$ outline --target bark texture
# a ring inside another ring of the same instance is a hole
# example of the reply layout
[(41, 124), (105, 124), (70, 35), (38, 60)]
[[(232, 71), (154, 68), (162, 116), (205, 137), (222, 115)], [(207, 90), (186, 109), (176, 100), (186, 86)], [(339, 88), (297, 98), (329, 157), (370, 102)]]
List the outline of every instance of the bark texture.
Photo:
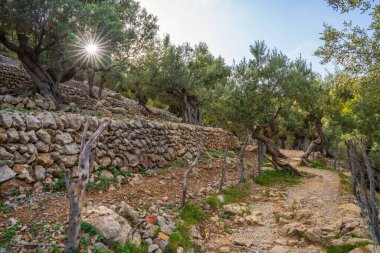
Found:
[(303, 162), (307, 165), (309, 164), (309, 156), (316, 151), (321, 151), (322, 156), (323, 154), (323, 147), (325, 142), (324, 140), (324, 136), (322, 130), (322, 125), (321, 118), (317, 118), (315, 123), (315, 127), (317, 134), (317, 139), (314, 140), (310, 143), (305, 152), (301, 158)]
[(252, 136), (253, 139), (256, 139), (264, 144), (266, 148), (266, 152), (271, 155), (272, 159), (271, 160), (273, 164), (277, 167), (290, 171), (297, 175), (301, 175), (299, 171), (293, 166), (289, 163), (286, 162), (281, 159), (287, 159), (287, 156), (281, 152), (275, 144), (274, 141), (260, 133), (259, 131), (253, 131)]
[(71, 170), (67, 169), (65, 171), (65, 181), (66, 187), (69, 197), (70, 204), (69, 219), (69, 223), (68, 240), (64, 252), (69, 253), (75, 252), (79, 250), (80, 234), (81, 208), (86, 186), (88, 182), (90, 175), (90, 168), (92, 161), (92, 147), (101, 134), (110, 123), (110, 121), (106, 121), (99, 125), (96, 131), (92, 134), (87, 142), (86, 141), (87, 132), (89, 125), (89, 120), (87, 120), (84, 129), (82, 136), (78, 167), (79, 169), (79, 174), (78, 178), (71, 178)]
[(194, 167), (196, 167), (200, 159), (204, 146), (204, 136), (201, 136), (201, 138), (197, 155), (196, 157), (185, 172), (184, 175), (183, 187), (182, 200), (181, 207), (183, 207), (186, 203), (186, 198), (188, 187), (188, 176), (192, 171)]
[(219, 186), (219, 191), (220, 193), (223, 189), (223, 188), (225, 181), (225, 172), (227, 164), (227, 159), (228, 145), (227, 141), (226, 141), (224, 153), (222, 166), (221, 167), (221, 176)]
[(241, 147), (241, 149), (239, 155), (239, 162), (240, 174), (239, 183), (243, 183), (245, 180), (245, 170), (246, 170), (244, 161), (245, 151), (250, 139), (250, 136), (248, 136), (246, 141)]

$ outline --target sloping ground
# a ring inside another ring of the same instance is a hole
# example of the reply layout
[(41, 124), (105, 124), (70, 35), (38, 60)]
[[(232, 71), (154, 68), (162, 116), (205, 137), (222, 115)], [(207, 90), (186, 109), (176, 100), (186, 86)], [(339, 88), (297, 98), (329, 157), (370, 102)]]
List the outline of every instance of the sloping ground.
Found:
[[(346, 244), (355, 245), (359, 242), (367, 241), (368, 237), (365, 223), (360, 217), (359, 210), (350, 194), (342, 190), (338, 172), (299, 166), (300, 151), (285, 151), (291, 157), (289, 161), (305, 174), (300, 184), (290, 187), (282, 185), (261, 186), (249, 180), (234, 192), (242, 197), (230, 203), (224, 203), (223, 208), (213, 209), (205, 201), (208, 196), (220, 194), (220, 198), (227, 201), (227, 192), (218, 193), (217, 189), (222, 159), (213, 157), (203, 159), (200, 164), (190, 176), (189, 193), (190, 201), (201, 206), (206, 214), (207, 219), (195, 226), (199, 232), (191, 235), (203, 246), (203, 252), (214, 253), (228, 252), (309, 253), (325, 252), (325, 245), (341, 245)], [(124, 200), (139, 211), (141, 218), (164, 209), (164, 215), (174, 220), (178, 217), (178, 209), (182, 188), (182, 176), (187, 166), (182, 160), (154, 174), (141, 177), (138, 173), (126, 180), (128, 184), (120, 184), (91, 192), (86, 195), (85, 205), (98, 206), (102, 205), (114, 209)], [(66, 197), (61, 193), (47, 193), (26, 198), (23, 194), (15, 196), (11, 201), (1, 203), (13, 206), (10, 211), (1, 213), (0, 220), (0, 231), (4, 231), (12, 218), (20, 222), (23, 227), (17, 234), (24, 241), (45, 245), (52, 244), (64, 245), (65, 237), (64, 233), (67, 222), (68, 205)], [(227, 177), (227, 186), (236, 186), (239, 177), (237, 159), (232, 157), (228, 162)], [(246, 161), (250, 173), (256, 165), (255, 153), (247, 152)], [(252, 176), (249, 172), (248, 179)]]
[[(221, 228), (215, 233), (210, 233), (206, 239), (206, 252), (262, 252), (283, 253), (287, 252), (312, 253), (325, 252), (324, 245), (334, 244), (355, 244), (363, 238), (369, 238), (365, 223), (360, 216), (358, 207), (353, 204), (354, 200), (350, 194), (341, 190), (339, 174), (336, 172), (299, 166), (301, 152), (295, 151), (285, 151), (291, 158), (291, 163), (307, 175), (298, 186), (286, 188), (282, 186), (262, 187), (257, 187), (253, 190), (256, 194), (244, 202), (249, 206), (249, 212), (256, 217), (254, 224), (250, 224), (250, 219), (238, 218), (227, 220), (220, 217), (213, 217), (216, 222), (212, 224)], [(223, 231), (227, 223), (230, 228), (229, 234)]]
[[(142, 118), (157, 119), (175, 122), (181, 122), (180, 118), (165, 110), (148, 107), (152, 112), (147, 112), (144, 107), (140, 106), (136, 101), (127, 98), (113, 91), (106, 88), (103, 91), (103, 96), (101, 99), (91, 98), (88, 95), (88, 87), (87, 82), (80, 82), (73, 80), (60, 84), (59, 88), (64, 96), (66, 101), (71, 106), (62, 108), (68, 111), (75, 111), (90, 115), (107, 116), (115, 115), (116, 116), (136, 116)], [(0, 95), (19, 94), (14, 96), (14, 98), (10, 97), (4, 100), (0, 98), (0, 108), (10, 108), (15, 107), (18, 109), (33, 109), (55, 110), (55, 108), (49, 107), (49, 101), (43, 101), (42, 96), (30, 96), (34, 86), (30, 77), (21, 66), (20, 62), (16, 60), (0, 55)], [(36, 99), (38, 101), (32, 107), (28, 101), (33, 101), (33, 105)], [(94, 86), (94, 93), (98, 94), (98, 88)]]

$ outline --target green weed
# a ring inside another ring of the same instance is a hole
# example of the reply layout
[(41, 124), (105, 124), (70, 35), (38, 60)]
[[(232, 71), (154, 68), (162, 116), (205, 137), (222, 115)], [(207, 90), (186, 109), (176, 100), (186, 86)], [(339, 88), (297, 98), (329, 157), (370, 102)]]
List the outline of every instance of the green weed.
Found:
[(233, 203), (240, 202), (249, 195), (250, 191), (249, 190), (249, 183), (245, 183), (241, 185), (240, 185), (235, 188), (231, 187), (227, 188), (222, 191), (224, 198), (224, 202), (225, 204), (229, 204)]
[(362, 248), (368, 245), (368, 241), (363, 241), (355, 244), (350, 244), (332, 245), (326, 245), (325, 247), (326, 253), (347, 253), (356, 248)]
[(86, 190), (90, 192), (92, 191), (103, 190), (109, 189), (108, 188), (109, 186), (117, 184), (117, 182), (115, 178), (114, 177), (112, 178), (100, 177), (100, 179), (96, 181), (92, 182), (89, 182), (86, 187)]
[(335, 171), (335, 169), (327, 166), (326, 164), (318, 161), (311, 160), (310, 163), (309, 161), (311, 167), (318, 169), (333, 171)]
[(351, 178), (343, 173), (344, 172), (339, 172), (340, 184), (340, 188), (345, 192), (351, 193), (353, 190), (352, 181), (351, 183)]
[(176, 252), (177, 247), (182, 247), (185, 249), (190, 249), (193, 245), (190, 234), (189, 233), (189, 227), (185, 224), (181, 222), (177, 222), (175, 231), (170, 235), (168, 249), (169, 247), (168, 252)]
[(222, 205), (220, 201), (217, 196), (213, 195), (211, 195), (207, 197), (206, 202), (210, 207), (211, 209), (215, 210), (219, 209)]
[(266, 170), (262, 172), (262, 174), (254, 178), (254, 182), (260, 185), (265, 186), (270, 186), (276, 184), (282, 184), (288, 186), (293, 186), (299, 184), (301, 181), (301, 176), (296, 175), (290, 171), (284, 170)]
[(181, 219), (188, 225), (193, 225), (198, 223), (206, 218), (206, 216), (204, 212), (197, 206), (191, 203), (189, 203), (185, 205), (181, 211), (180, 216)]

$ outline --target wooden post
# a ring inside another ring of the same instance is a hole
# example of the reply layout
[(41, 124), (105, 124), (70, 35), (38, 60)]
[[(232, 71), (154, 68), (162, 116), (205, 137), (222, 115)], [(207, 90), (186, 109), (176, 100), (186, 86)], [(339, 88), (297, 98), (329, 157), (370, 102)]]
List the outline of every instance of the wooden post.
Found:
[(92, 161), (92, 155), (91, 153), (93, 144), (94, 144), (101, 134), (110, 123), (110, 121), (105, 121), (100, 124), (96, 131), (92, 134), (86, 143), (86, 138), (87, 132), (89, 125), (89, 119), (87, 119), (85, 125), (84, 130), (82, 135), (80, 152), (78, 166), (79, 172), (79, 176), (75, 179), (71, 177), (71, 170), (67, 169), (65, 171), (65, 179), (66, 189), (68, 193), (70, 202), (69, 223), (68, 241), (65, 247), (64, 253), (70, 253), (75, 252), (79, 249), (80, 237), (81, 206), (85, 191), (86, 186), (90, 177), (90, 168)]
[(225, 179), (225, 173), (227, 161), (228, 144), (227, 139), (225, 142), (225, 147), (223, 161), (221, 168), (221, 175), (219, 187), (219, 192), (221, 192), (223, 188)]
[(184, 175), (183, 187), (182, 202), (181, 207), (183, 207), (184, 206), (186, 202), (186, 198), (188, 186), (188, 176), (192, 171), (194, 167), (196, 167), (200, 159), (204, 146), (204, 137), (202, 134), (200, 141), (198, 152), (198, 153), (196, 157), (185, 172)]

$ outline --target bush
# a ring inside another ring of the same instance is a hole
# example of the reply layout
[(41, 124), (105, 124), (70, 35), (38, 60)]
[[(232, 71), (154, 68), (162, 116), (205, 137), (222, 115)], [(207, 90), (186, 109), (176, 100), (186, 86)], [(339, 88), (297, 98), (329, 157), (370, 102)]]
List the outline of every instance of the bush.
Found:
[(114, 177), (112, 178), (101, 177), (100, 180), (98, 180), (93, 182), (89, 182), (86, 187), (86, 190), (91, 192), (92, 191), (100, 190), (104, 190), (108, 189), (109, 186), (114, 185), (118, 182), (116, 180)]
[(287, 186), (291, 186), (299, 184), (301, 180), (301, 176), (296, 175), (290, 171), (284, 170), (267, 170), (262, 172), (262, 174), (254, 178), (254, 182), (260, 185), (265, 186), (270, 186), (276, 184), (283, 184)]
[(176, 252), (177, 247), (182, 247), (185, 249), (189, 249), (191, 248), (193, 244), (191, 240), (191, 237), (189, 233), (189, 229), (187, 225), (181, 222), (177, 222), (175, 231), (170, 235), (169, 242), (169, 252)]
[(353, 189), (352, 182), (351, 183), (351, 178), (343, 173), (344, 172), (339, 172), (340, 184), (341, 189), (345, 192), (352, 193)]

